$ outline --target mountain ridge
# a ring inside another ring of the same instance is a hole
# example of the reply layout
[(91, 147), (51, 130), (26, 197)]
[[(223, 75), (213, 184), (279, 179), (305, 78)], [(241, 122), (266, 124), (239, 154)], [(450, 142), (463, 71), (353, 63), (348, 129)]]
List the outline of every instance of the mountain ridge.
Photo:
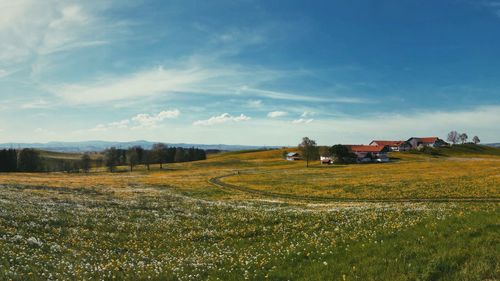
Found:
[[(109, 147), (126, 148), (134, 146), (140, 146), (147, 149), (151, 148), (153, 144), (158, 143), (144, 140), (128, 141), (121, 142), (119, 141), (112, 141), (90, 140), (92, 141), (68, 142), (60, 142), (54, 141), (43, 143), (39, 142), (31, 143), (19, 143), (15, 142), (3, 143), (0, 144), (0, 149), (7, 148), (34, 148), (57, 152), (74, 152), (97, 151), (101, 151)], [(278, 146), (264, 146), (242, 145), (212, 144), (201, 144), (179, 143), (165, 143), (167, 146), (180, 147), (186, 148), (193, 147), (206, 150), (213, 149), (226, 151), (230, 151), (265, 148), (278, 148)]]

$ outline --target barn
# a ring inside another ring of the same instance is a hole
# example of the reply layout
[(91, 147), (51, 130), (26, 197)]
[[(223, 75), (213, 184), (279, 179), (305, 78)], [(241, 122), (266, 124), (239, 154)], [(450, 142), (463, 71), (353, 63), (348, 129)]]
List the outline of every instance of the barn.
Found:
[(355, 154), (358, 162), (388, 162), (389, 160), (387, 153), (391, 150), (388, 146), (372, 145), (345, 145), (353, 154)]
[(437, 137), (413, 137), (407, 140), (407, 142), (412, 146), (410, 147), (415, 149), (415, 148), (428, 146), (429, 147), (440, 147), (448, 145), (448, 143), (441, 139)]
[(370, 144), (370, 145), (381, 146), (388, 146), (391, 151), (406, 151), (412, 148), (409, 142), (401, 140), (400, 141), (380, 140), (373, 140)]

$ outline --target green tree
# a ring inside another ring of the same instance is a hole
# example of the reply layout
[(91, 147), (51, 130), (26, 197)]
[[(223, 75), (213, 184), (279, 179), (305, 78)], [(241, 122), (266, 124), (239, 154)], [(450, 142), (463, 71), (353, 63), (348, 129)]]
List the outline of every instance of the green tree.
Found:
[(319, 152), (318, 147), (315, 141), (308, 138), (309, 137), (304, 137), (301, 142), (298, 146), (299, 151), (301, 151), (302, 156), (306, 162), (306, 167), (309, 167), (309, 162), (312, 160), (317, 160), (319, 156)]
[(12, 149), (2, 149), (4, 150), (0, 150), (0, 172), (15, 172), (17, 169), (17, 154), (16, 150)]
[(184, 149), (181, 147), (177, 147), (175, 151), (175, 155), (174, 162), (178, 163), (179, 162), (185, 162), (186, 160), (186, 156), (185, 149)]
[(480, 140), (478, 136), (474, 136), (472, 140), (474, 144), (479, 144), (480, 142)]
[(350, 158), (352, 155), (348, 148), (348, 147), (345, 146), (340, 144), (338, 144), (329, 148), (330, 155), (334, 157), (336, 161), (340, 163), (344, 163), (346, 162), (346, 158)]
[(168, 160), (168, 148), (165, 144), (161, 143), (157, 143), (153, 145), (152, 150), (152, 154), (156, 162), (160, 164), (160, 169), (163, 169), (163, 164), (167, 162)]
[(91, 158), (89, 154), (88, 153), (84, 153), (81, 157), (80, 162), (80, 166), (83, 171), (83, 172), (88, 173), (90, 171), (91, 165)]
[(18, 157), (18, 170), (24, 172), (33, 172), (40, 171), (42, 168), (42, 164), (39, 152), (34, 149), (29, 148), (25, 148), (20, 151)]
[(111, 147), (111, 148), (105, 150), (104, 155), (104, 162), (106, 167), (108, 167), (109, 171), (112, 172), (114, 171), (120, 160), (121, 153), (115, 147)]

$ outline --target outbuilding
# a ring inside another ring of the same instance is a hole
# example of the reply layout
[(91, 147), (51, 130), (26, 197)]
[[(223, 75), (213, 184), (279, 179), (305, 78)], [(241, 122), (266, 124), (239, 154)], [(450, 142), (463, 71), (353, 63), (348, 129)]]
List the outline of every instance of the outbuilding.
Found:
[(296, 161), (301, 160), (300, 154), (296, 152), (288, 152), (286, 156), (286, 160), (291, 161)]

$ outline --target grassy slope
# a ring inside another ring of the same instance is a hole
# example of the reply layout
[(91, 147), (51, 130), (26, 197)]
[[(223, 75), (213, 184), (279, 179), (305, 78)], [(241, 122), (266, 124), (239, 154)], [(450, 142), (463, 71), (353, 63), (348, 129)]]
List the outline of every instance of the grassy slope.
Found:
[(336, 275), (339, 279), (353, 280), (496, 280), (500, 277), (499, 266), (500, 238), (498, 234), (500, 230), (500, 222), (498, 218), (498, 209), (492, 211), (491, 206), (467, 214), (459, 213), (439, 221), (434, 218), (428, 218), (418, 224), (399, 233), (381, 233), (375, 238), (376, 243), (355, 243), (337, 251), (326, 259), (329, 266), (310, 262), (306, 258), (282, 267), (278, 276), (284, 280), (291, 272), (301, 280), (324, 280)]
[[(302, 161), (290, 162), (280, 159), (280, 151), (269, 152), (265, 161), (253, 160), (248, 154), (248, 161), (234, 158), (232, 164), (245, 163), (239, 175), (222, 179), (226, 183), (243, 186), (253, 189), (277, 193), (342, 198), (365, 199), (418, 198), (500, 197), (500, 181), (498, 177), (500, 173), (500, 157), (496, 156), (498, 149), (479, 146), (471, 146), (466, 145), (449, 148), (444, 148), (442, 156), (435, 156), (419, 153), (391, 153), (393, 163), (379, 164), (339, 165), (320, 165), (314, 162), (310, 168), (305, 168)], [(217, 161), (229, 161), (230, 156), (220, 156)]]
[(473, 155), (491, 155), (500, 156), (500, 148), (492, 147), (482, 145), (466, 144), (461, 145), (455, 145), (448, 147), (439, 148), (438, 151), (444, 155), (453, 156), (458, 155), (462, 156)]

